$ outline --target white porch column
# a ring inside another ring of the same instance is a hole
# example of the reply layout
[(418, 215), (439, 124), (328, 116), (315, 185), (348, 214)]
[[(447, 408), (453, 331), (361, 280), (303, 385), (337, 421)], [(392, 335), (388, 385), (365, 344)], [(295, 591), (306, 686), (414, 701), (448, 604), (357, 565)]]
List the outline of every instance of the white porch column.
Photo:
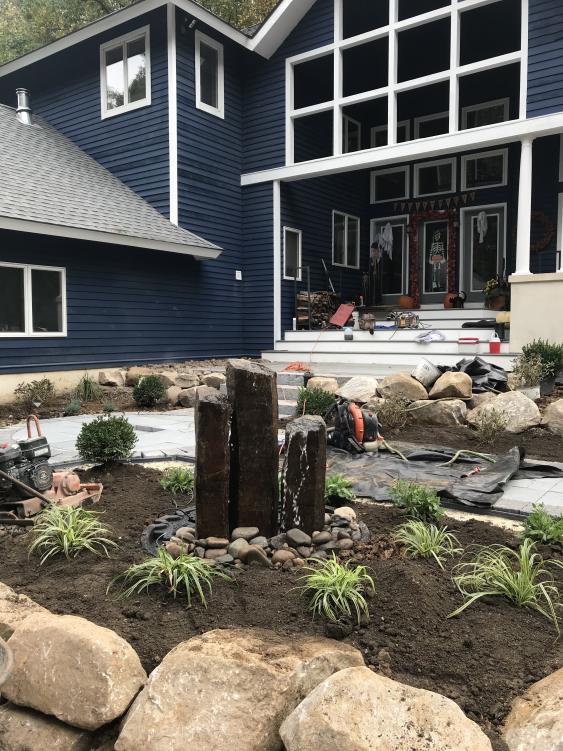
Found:
[(516, 260), (515, 275), (525, 275), (530, 273), (531, 216), (532, 196), (533, 138), (528, 137), (521, 140), (521, 154), (519, 190)]
[(273, 182), (273, 289), (273, 298), (274, 344), (281, 339), (281, 268), (282, 258), (281, 215), (281, 184), (278, 179)]

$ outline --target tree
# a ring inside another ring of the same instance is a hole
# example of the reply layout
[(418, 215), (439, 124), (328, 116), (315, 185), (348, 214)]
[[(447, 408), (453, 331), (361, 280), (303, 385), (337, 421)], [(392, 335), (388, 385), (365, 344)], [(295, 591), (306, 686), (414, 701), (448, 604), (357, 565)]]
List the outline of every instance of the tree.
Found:
[[(102, 16), (130, 5), (133, 0), (0, 0), (0, 64), (26, 53), (78, 29)], [(253, 26), (263, 20), (276, 4), (277, 0), (199, 0), (201, 4), (229, 23), (240, 28)]]

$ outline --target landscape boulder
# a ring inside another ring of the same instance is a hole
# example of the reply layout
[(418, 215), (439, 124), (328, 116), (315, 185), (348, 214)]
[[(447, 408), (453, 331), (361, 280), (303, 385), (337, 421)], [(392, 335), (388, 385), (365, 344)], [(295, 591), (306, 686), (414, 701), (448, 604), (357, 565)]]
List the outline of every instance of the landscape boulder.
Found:
[(47, 613), (37, 613), (26, 618), (13, 633), (10, 643), (14, 658), (14, 670), (2, 688), (2, 696), (17, 705), (28, 707), (56, 717), (61, 721), (82, 729), (95, 730), (121, 716), (127, 709), (147, 679), (137, 654), (130, 645), (113, 631), (96, 625), (82, 618), (68, 615), (60, 616)]
[(25, 595), (16, 593), (13, 589), (0, 582), (0, 638), (6, 640), (11, 637), (15, 629), (19, 626), (31, 615), (38, 613), (49, 614), (47, 610), (33, 601)]
[(203, 385), (219, 390), (222, 385), (226, 384), (226, 376), (221, 373), (207, 373), (202, 378)]
[(126, 385), (131, 387), (137, 385), (137, 384), (141, 378), (152, 374), (152, 370), (147, 367), (142, 367), (134, 366), (127, 369), (125, 379)]
[(281, 725), (280, 732), (286, 751), (305, 751), (320, 749), (324, 751), (407, 751), (493, 751), (490, 742), (477, 725), (466, 717), (457, 704), (444, 696), (398, 683), (363, 667), (356, 667), (337, 672), (317, 686)]
[(561, 751), (563, 747), (563, 667), (544, 679), (532, 685), (525, 694), (515, 700), (510, 713), (505, 721), (503, 733), (504, 739), (510, 751)]
[(125, 378), (123, 372), (119, 370), (116, 369), (112, 370), (100, 371), (98, 375), (98, 380), (99, 384), (103, 386), (114, 387), (123, 387), (125, 384)]
[(229, 751), (240, 749), (247, 751), (280, 751), (279, 728), (282, 722), (309, 693), (316, 686), (337, 670), (364, 664), (361, 653), (353, 647), (320, 637), (294, 635), (287, 637), (271, 631), (227, 629), (211, 631), (181, 644), (169, 653), (151, 675), (145, 688), (136, 700), (125, 719), (121, 733), (115, 745), (115, 751), (138, 751), (143, 748), (152, 751), (185, 751), (190, 748)]
[(458, 426), (466, 424), (467, 407), (464, 401), (457, 399), (443, 401), (430, 401), (426, 400), (415, 402), (410, 406), (408, 414), (408, 419), (411, 424), (446, 426)]
[(545, 410), (542, 421), (542, 425), (544, 426), (551, 432), (558, 435), (563, 433), (563, 398), (551, 403)]
[(24, 709), (11, 704), (0, 705), (0, 751), (89, 751), (93, 748), (91, 734), (79, 729), (68, 726), (51, 717), (39, 713), (29, 709)]
[(195, 408), (198, 397), (201, 401), (205, 397), (216, 394), (216, 389), (206, 386), (198, 386), (181, 390), (178, 396), (178, 401), (184, 408)]
[(307, 381), (307, 388), (312, 389), (321, 389), (327, 392), (332, 394), (336, 394), (338, 390), (338, 382), (336, 378), (317, 376), (315, 376)]
[[(367, 376), (355, 376), (338, 389), (337, 395), (344, 399), (363, 404), (370, 402), (377, 393), (378, 385), (377, 379)], [(310, 386), (310, 381), (308, 385)]]
[(200, 380), (198, 375), (193, 373), (179, 373), (176, 378), (175, 385), (180, 387), (182, 389), (190, 389), (196, 387), (200, 385)]
[(398, 397), (412, 402), (424, 400), (428, 399), (428, 394), (425, 387), (418, 381), (410, 375), (405, 373), (401, 373), (385, 377), (379, 386), (378, 391), (379, 395), (384, 398)]
[(471, 378), (467, 373), (459, 372), (446, 372), (436, 381), (431, 390), (429, 395), (430, 399), (441, 399), (448, 398), (465, 399), (469, 400), (472, 396), (473, 383)]
[(177, 406), (179, 402), (179, 396), (182, 391), (181, 387), (175, 386), (170, 386), (166, 392), (166, 399), (167, 403), (171, 406)]
[(496, 395), (490, 392), (486, 392), (482, 393), (477, 393), (472, 395), (472, 397), (467, 404), (468, 409), (471, 410), (475, 409), (485, 403), (495, 398)]
[(165, 371), (161, 371), (155, 374), (167, 389), (175, 385), (176, 379), (178, 374), (173, 370), (169, 370)]
[(475, 409), (468, 412), (466, 418), (468, 423), (473, 426), (478, 426), (482, 416), (496, 410), (505, 416), (506, 420), (505, 432), (517, 434), (525, 431), (540, 424), (541, 420), (541, 414), (537, 405), (520, 391), (511, 391), (497, 396), (493, 399), (485, 402)]

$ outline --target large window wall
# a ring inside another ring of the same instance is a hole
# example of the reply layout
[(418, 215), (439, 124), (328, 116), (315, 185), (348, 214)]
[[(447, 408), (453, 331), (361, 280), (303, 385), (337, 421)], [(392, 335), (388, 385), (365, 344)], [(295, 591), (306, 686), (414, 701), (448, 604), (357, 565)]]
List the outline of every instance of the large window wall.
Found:
[(439, 135), (525, 117), (527, 68), (528, 0), (377, 0), (335, 0), (334, 43), (286, 60), (286, 159), (288, 164)]

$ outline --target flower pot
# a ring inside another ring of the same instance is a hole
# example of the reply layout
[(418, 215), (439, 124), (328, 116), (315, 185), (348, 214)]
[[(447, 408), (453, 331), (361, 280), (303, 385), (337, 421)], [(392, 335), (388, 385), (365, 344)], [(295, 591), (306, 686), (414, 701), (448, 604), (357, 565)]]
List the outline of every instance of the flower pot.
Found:
[(532, 400), (535, 401), (540, 398), (541, 394), (541, 390), (539, 385), (531, 387), (521, 387), (517, 389), (519, 391)]
[(507, 304), (507, 294), (500, 294), (491, 295), (487, 297), (486, 301), (486, 305), (488, 309), (493, 310), (502, 310), (506, 308)]
[(548, 396), (552, 394), (555, 388), (555, 377), (554, 377), (544, 378), (540, 383), (540, 394), (543, 398), (543, 396)]

